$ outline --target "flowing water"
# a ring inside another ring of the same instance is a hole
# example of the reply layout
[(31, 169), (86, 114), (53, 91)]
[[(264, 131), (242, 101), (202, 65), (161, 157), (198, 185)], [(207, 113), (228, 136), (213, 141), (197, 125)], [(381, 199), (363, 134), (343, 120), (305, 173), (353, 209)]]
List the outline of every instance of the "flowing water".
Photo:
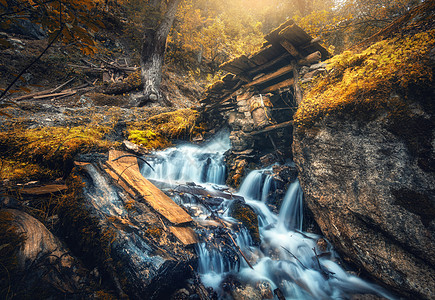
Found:
[[(241, 281), (256, 287), (265, 287), (270, 292), (278, 288), (287, 299), (348, 299), (353, 294), (369, 293), (388, 298), (392, 297), (378, 287), (346, 272), (337, 262), (337, 256), (329, 243), (320, 236), (302, 231), (303, 211), (303, 194), (298, 179), (289, 185), (278, 214), (272, 212), (267, 204), (268, 193), (275, 187), (271, 168), (251, 171), (243, 182), (237, 194), (244, 197), (246, 202), (258, 215), (261, 244), (255, 247), (247, 230), (243, 228), (232, 233), (236, 242), (253, 266), (252, 270), (245, 261), (234, 252), (229, 253), (225, 244), (218, 241), (219, 232), (209, 231), (202, 235), (203, 241), (195, 247), (199, 258), (198, 271), (205, 286), (213, 288), (221, 298), (224, 294), (222, 287), (226, 276), (233, 274)], [(168, 182), (190, 182), (201, 183), (208, 189), (223, 189), (225, 178), (224, 154), (230, 147), (228, 134), (221, 134), (208, 144), (201, 146), (186, 145), (155, 153), (154, 158), (150, 161), (156, 172), (145, 166), (143, 172), (146, 177)], [(175, 199), (191, 209), (196, 206), (199, 212), (196, 219), (204, 221), (211, 214), (199, 203), (193, 203), (184, 199)], [(227, 215), (230, 200), (223, 202), (215, 211), (219, 213), (221, 218), (230, 223), (236, 221)]]

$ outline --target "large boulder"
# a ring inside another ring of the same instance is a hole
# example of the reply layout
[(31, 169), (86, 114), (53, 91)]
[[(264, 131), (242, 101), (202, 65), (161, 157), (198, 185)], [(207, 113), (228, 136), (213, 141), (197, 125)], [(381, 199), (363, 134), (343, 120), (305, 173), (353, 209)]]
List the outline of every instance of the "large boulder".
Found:
[(435, 138), (433, 107), (429, 100), (411, 104), (412, 111), (409, 116), (395, 120), (382, 113), (370, 121), (354, 118), (329, 115), (310, 128), (300, 128), (295, 130), (293, 147), (294, 157), (299, 173), (299, 177), (306, 201), (323, 233), (335, 246), (347, 260), (353, 263), (373, 278), (403, 295), (415, 299), (433, 299), (435, 292), (435, 176), (433, 167)]

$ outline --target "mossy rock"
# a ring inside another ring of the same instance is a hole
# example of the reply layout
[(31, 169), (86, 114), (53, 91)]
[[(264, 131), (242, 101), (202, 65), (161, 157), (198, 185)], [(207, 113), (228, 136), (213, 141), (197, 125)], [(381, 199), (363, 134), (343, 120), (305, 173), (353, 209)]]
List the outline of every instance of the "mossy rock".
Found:
[(250, 234), (255, 245), (259, 245), (261, 242), (259, 231), (258, 218), (256, 214), (251, 207), (250, 207), (245, 203), (239, 200), (235, 200), (230, 206), (229, 215), (234, 218), (238, 220), (246, 227)]

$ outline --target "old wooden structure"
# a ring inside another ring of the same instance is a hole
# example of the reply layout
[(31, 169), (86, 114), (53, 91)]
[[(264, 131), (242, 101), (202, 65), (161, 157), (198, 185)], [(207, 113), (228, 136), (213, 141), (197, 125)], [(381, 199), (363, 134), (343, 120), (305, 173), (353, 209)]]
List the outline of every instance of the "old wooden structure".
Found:
[(221, 65), (221, 69), (230, 72), (207, 90), (204, 97), (201, 101), (204, 113), (210, 120), (214, 119), (222, 124), (222, 119), (228, 124), (231, 130), (230, 136), (233, 153), (245, 154), (264, 147), (264, 140), (268, 141), (266, 147), (270, 147), (272, 151), (277, 151), (279, 147), (279, 142), (287, 140), (281, 136), (287, 134), (287, 138), (291, 140), (291, 130), (293, 113), (302, 99), (301, 83), (308, 81), (315, 75), (324, 70), (324, 64), (320, 62), (330, 57), (328, 51), (320, 45), (318, 39), (314, 39), (290, 19), (265, 36), (265, 42), (259, 51), (248, 56), (242, 55)]

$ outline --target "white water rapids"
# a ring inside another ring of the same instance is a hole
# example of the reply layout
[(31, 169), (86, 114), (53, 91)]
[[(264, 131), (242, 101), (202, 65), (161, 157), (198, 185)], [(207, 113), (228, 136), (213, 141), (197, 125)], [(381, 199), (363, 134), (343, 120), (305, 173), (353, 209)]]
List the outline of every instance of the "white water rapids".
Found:
[[(242, 282), (250, 284), (254, 287), (266, 285), (272, 292), (278, 287), (286, 299), (350, 299), (353, 294), (363, 294), (367, 293), (391, 299), (390, 295), (382, 289), (347, 272), (337, 263), (337, 255), (329, 244), (320, 236), (310, 233), (302, 232), (303, 210), (303, 195), (298, 180), (289, 185), (278, 214), (273, 213), (267, 204), (268, 194), (275, 186), (271, 175), (272, 167), (267, 169), (251, 171), (243, 182), (237, 194), (244, 197), (246, 202), (258, 215), (261, 244), (255, 247), (247, 230), (243, 229), (234, 234), (236, 241), (253, 266), (252, 270), (241, 257), (235, 262), (228, 259), (220, 248), (210, 246), (214, 234), (209, 235), (208, 240), (196, 246), (199, 259), (198, 270), (204, 285), (213, 288), (222, 299), (222, 283), (228, 274), (233, 274)], [(209, 189), (224, 189), (225, 175), (224, 154), (230, 147), (228, 134), (220, 134), (212, 141), (203, 146), (185, 145), (155, 153), (153, 158), (146, 158), (156, 171), (154, 173), (146, 164), (142, 171), (146, 178), (173, 183), (195, 182)], [(235, 222), (235, 220), (227, 216), (227, 208), (231, 200), (221, 203), (220, 217), (229, 222)], [(189, 207), (198, 206), (197, 210), (201, 212), (196, 218), (203, 220), (208, 216), (208, 212), (199, 204), (186, 203)], [(319, 242), (323, 240), (323, 247)], [(180, 203), (180, 199), (175, 200)]]

